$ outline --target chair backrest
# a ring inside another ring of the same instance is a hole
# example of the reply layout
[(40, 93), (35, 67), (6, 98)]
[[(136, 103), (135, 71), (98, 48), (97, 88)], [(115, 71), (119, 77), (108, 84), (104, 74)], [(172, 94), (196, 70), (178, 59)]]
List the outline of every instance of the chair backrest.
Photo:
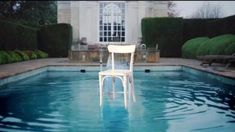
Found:
[(134, 58), (134, 54), (136, 47), (136, 45), (108, 45), (108, 50), (111, 54), (112, 70), (115, 70), (114, 57), (114, 53), (129, 53), (131, 54), (130, 61), (130, 65), (129, 70), (132, 71), (133, 71), (133, 64)]

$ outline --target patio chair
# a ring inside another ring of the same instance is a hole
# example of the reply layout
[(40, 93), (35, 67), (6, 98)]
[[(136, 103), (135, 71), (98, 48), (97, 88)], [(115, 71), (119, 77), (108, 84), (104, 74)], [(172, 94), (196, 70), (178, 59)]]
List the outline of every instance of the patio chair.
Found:
[[(136, 46), (134, 45), (108, 45), (108, 50), (110, 54), (111, 52), (111, 69), (99, 72), (99, 81), (100, 99), (100, 106), (102, 106), (103, 99), (103, 95), (104, 83), (105, 78), (111, 77), (113, 79), (112, 84), (113, 82), (113, 95), (115, 91), (114, 88), (114, 83), (115, 83), (114, 79), (115, 77), (120, 79), (122, 83), (123, 87), (124, 99), (124, 104), (126, 109), (127, 107), (127, 92), (129, 96), (129, 100), (132, 96), (134, 103), (135, 101), (134, 87), (133, 72), (133, 68), (134, 54)], [(115, 66), (114, 59), (115, 61), (114, 55), (115, 57), (115, 53), (119, 53), (124, 54), (130, 53), (131, 54), (130, 61), (128, 69), (117, 69)]]
[(221, 63), (226, 64), (226, 68), (228, 68), (231, 64), (235, 62), (235, 53), (231, 54), (233, 55), (210, 55), (200, 56), (197, 58), (202, 60), (202, 63), (200, 65), (202, 66), (204, 64), (208, 64), (210, 67), (212, 64), (213, 63)]

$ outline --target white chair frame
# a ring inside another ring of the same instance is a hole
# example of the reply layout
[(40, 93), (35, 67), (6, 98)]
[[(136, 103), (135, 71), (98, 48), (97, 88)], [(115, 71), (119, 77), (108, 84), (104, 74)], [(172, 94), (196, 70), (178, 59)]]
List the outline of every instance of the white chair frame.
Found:
[[(104, 82), (105, 78), (110, 77), (112, 77), (113, 91), (113, 95), (115, 92), (114, 84), (115, 80), (115, 77), (119, 78), (121, 81), (123, 86), (124, 100), (124, 104), (126, 109), (127, 107), (127, 92), (129, 96), (129, 100), (132, 96), (134, 103), (136, 100), (134, 92), (134, 87), (133, 72), (133, 68), (134, 54), (136, 46), (137, 45), (108, 45), (108, 50), (111, 54), (112, 69), (107, 69), (109, 70), (99, 72), (99, 80), (100, 106), (102, 106), (103, 98), (103, 92)], [(115, 69), (114, 56), (115, 53), (129, 53), (131, 54), (129, 66), (129, 69)], [(128, 89), (128, 93), (127, 91)]]

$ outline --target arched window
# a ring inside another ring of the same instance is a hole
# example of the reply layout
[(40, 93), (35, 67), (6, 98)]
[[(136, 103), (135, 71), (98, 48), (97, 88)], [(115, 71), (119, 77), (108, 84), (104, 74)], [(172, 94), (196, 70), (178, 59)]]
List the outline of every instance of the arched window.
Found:
[(123, 2), (101, 2), (100, 4), (99, 29), (99, 41), (102, 42), (125, 42), (125, 3)]

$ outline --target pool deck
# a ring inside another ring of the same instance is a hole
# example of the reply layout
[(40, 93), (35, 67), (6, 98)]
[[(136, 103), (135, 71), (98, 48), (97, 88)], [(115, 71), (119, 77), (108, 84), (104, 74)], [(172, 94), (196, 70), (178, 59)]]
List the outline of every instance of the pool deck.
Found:
[[(40, 59), (27, 61), (9, 64), (6, 64), (0, 65), (0, 79), (6, 78), (12, 76), (29, 71), (43, 67), (48, 66), (99, 66), (99, 63), (80, 63), (75, 61), (71, 61), (67, 58), (50, 58), (46, 59)], [(234, 67), (230, 67), (227, 69), (225, 69), (225, 66), (221, 64), (214, 64), (211, 66), (206, 65), (202, 66), (200, 66), (201, 61), (189, 59), (175, 58), (161, 58), (159, 62), (155, 63), (135, 63), (135, 66), (188, 66), (192, 68), (200, 70), (205, 71), (219, 75), (235, 79), (235, 69)]]

